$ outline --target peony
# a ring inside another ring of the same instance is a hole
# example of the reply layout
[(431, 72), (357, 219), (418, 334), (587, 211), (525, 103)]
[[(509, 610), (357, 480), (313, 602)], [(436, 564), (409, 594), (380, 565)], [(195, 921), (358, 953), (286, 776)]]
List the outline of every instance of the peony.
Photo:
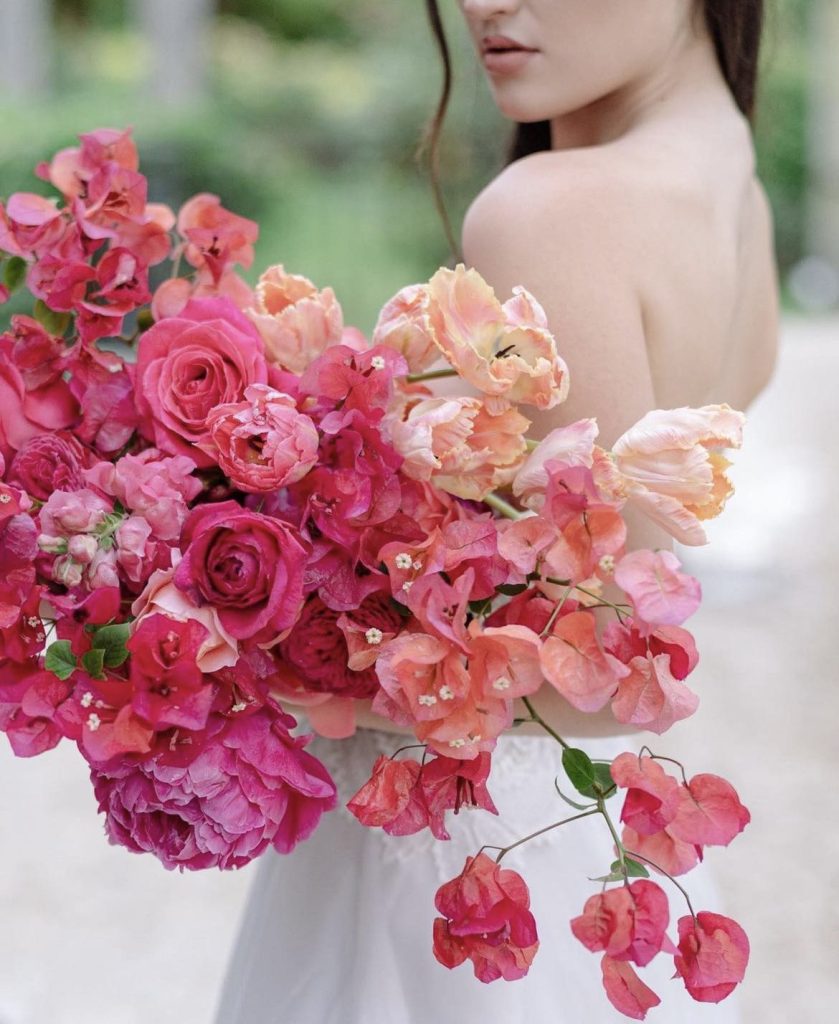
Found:
[(440, 887), (435, 895), (435, 906), (443, 916), (435, 919), (433, 927), (433, 952), (438, 961), (451, 970), (470, 958), (477, 978), (486, 983), (499, 979), (514, 980), (526, 975), (539, 946), (535, 920), (529, 909), (529, 892), (526, 884), (518, 873), (510, 869), (503, 869), (483, 852), (474, 857), (468, 857), (460, 875)]
[(742, 928), (729, 917), (701, 910), (695, 917), (685, 916), (678, 920), (679, 950), (674, 959), (677, 974), (682, 977), (689, 995), (697, 1001), (717, 1003), (729, 995), (743, 979), (748, 962), (750, 950), (748, 937)]
[(210, 412), (207, 423), (211, 443), (201, 445), (202, 449), (217, 460), (221, 468), (235, 486), (245, 491), (256, 493), (274, 491), (298, 481), (317, 463), (319, 438), (317, 430), (310, 417), (298, 412), (292, 398), (265, 385), (255, 383), (245, 390), (244, 401), (220, 406)]
[(188, 516), (181, 539), (184, 555), (175, 572), (174, 583), (198, 606), (209, 605), (215, 608), (225, 629), (239, 640), (253, 638), (260, 642), (272, 643), (297, 620), (303, 600), (303, 575), (307, 551), (297, 532), (284, 522), (244, 508), (233, 500), (216, 504), (198, 506)]
[(622, 478), (626, 496), (679, 542), (689, 545), (705, 544), (707, 540), (701, 521), (718, 516), (734, 489), (724, 472), (729, 463), (722, 454), (723, 448), (740, 448), (745, 415), (723, 404), (694, 409), (652, 410), (614, 443), (613, 458)]
[(489, 286), (476, 271), (459, 264), (454, 271), (441, 267), (428, 283), (429, 313), (435, 344), (464, 379), (488, 396), (503, 397), (509, 402), (530, 404), (547, 410), (564, 401), (568, 392), (568, 369), (557, 353), (555, 341), (549, 331), (544, 310), (524, 288), (516, 287), (511, 298), (502, 306)]
[(320, 291), (305, 277), (288, 273), (281, 264), (270, 268), (261, 275), (255, 291), (255, 305), (246, 311), (262, 337), (270, 360), (283, 368), (299, 374), (328, 347), (341, 343), (343, 327), (343, 314), (331, 287)]
[(285, 854), (313, 833), (322, 813), (336, 806), (336, 788), (323, 764), (303, 749), (308, 737), (293, 737), (288, 730), (295, 724), (292, 717), (266, 708), (253, 714), (220, 722), (216, 733), (192, 762), (184, 766), (166, 766), (154, 758), (139, 764), (123, 762), (112, 767), (91, 769), (91, 778), (110, 842), (136, 852), (153, 852), (167, 869), (239, 868), (271, 846)]
[(261, 340), (252, 325), (228, 299), (196, 299), (190, 301), (179, 316), (159, 321), (140, 338), (136, 370), (136, 397), (143, 433), (161, 449), (169, 453), (188, 455), (201, 467), (212, 466), (213, 458), (193, 446), (210, 441), (206, 417), (218, 405), (241, 401), (248, 385), (267, 382), (267, 372)]

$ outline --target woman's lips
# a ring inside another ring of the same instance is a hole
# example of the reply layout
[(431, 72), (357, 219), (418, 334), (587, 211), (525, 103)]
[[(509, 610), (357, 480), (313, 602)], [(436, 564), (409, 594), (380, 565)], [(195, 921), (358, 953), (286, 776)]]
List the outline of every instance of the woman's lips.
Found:
[(538, 51), (534, 49), (526, 47), (507, 37), (488, 37), (482, 41), (482, 59), (485, 69), (492, 74), (513, 74), (521, 70)]

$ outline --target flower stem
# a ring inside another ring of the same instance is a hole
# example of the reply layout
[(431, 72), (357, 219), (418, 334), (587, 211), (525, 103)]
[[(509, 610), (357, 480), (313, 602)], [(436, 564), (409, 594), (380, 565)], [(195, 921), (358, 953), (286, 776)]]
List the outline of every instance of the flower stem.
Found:
[(626, 855), (634, 859), (644, 861), (652, 866), (669, 878), (672, 883), (681, 891), (686, 901), (688, 908), (696, 925), (697, 922), (695, 913), (689, 895), (682, 885), (669, 873), (654, 861), (629, 849), (624, 851)]
[(509, 852), (518, 846), (557, 827), (579, 819), (599, 813), (596, 808), (561, 820), (536, 831), (518, 840), (509, 846), (502, 848), (496, 859), (496, 863), (500, 863), (501, 859)]
[(528, 710), (531, 716), (531, 720), (541, 725), (553, 738), (557, 740), (564, 749), (570, 749), (570, 746), (536, 711), (528, 697), (525, 696), (521, 698)]
[(516, 509), (508, 502), (492, 491), (483, 498), (483, 502), (498, 512), (504, 517), (513, 520), (517, 520), (523, 517), (523, 513)]
[(451, 367), (442, 369), (412, 374), (408, 374), (405, 379), (410, 383), (414, 383), (427, 381), (458, 376), (457, 371)]
[(618, 850), (618, 858), (620, 862), (622, 872), (624, 876), (624, 880), (628, 882), (628, 873), (625, 862), (625, 853), (623, 845), (617, 834), (616, 830), (602, 798), (598, 799), (598, 813), (602, 814), (606, 822)]

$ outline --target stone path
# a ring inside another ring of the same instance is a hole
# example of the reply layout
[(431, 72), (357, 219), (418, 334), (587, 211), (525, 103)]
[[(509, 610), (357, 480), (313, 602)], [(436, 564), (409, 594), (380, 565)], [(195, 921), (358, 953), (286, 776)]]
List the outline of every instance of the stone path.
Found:
[[(839, 448), (839, 321), (787, 321), (781, 365), (773, 385), (751, 411), (744, 449), (733, 470), (739, 493), (713, 528), (710, 547), (682, 553), (687, 566), (702, 578), (706, 600), (692, 624), (703, 657), (693, 681), (703, 700), (699, 714), (653, 744), (657, 752), (680, 751), (690, 772), (715, 771), (730, 778), (753, 813), (753, 822), (728, 850), (712, 849), (707, 854), (718, 867), (730, 913), (745, 925), (754, 946), (750, 973), (741, 995), (747, 1024), (786, 1024), (791, 1019), (830, 1024), (839, 1001), (839, 907), (839, 806), (835, 777), (839, 761), (839, 685), (834, 644), (839, 636)], [(0, 755), (0, 1024), (207, 1024), (252, 869), (236, 874), (171, 875), (149, 858), (132, 856), (105, 843), (81, 760), (69, 746), (32, 761), (15, 761), (3, 740)]]

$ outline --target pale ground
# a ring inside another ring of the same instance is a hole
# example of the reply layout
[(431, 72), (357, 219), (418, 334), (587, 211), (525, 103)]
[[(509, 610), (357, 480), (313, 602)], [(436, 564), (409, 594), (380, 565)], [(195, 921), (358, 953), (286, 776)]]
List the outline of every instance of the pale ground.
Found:
[[(742, 995), (746, 1024), (831, 1024), (839, 1004), (839, 803), (836, 784), (839, 701), (834, 645), (839, 639), (839, 456), (835, 440), (839, 418), (839, 320), (814, 322), (787, 321), (781, 367), (770, 390), (751, 411), (745, 450), (736, 457), (737, 496), (714, 527), (711, 547), (681, 554), (704, 583), (706, 602), (692, 622), (703, 660), (692, 682), (703, 697), (698, 715), (653, 744), (657, 752), (679, 751), (690, 772), (715, 771), (733, 780), (754, 821), (728, 850), (712, 849), (706, 854), (718, 866), (729, 913), (743, 923), (752, 939), (752, 964)], [(250, 873), (182, 875), (166, 873), (152, 858), (132, 856), (105, 843), (81, 760), (71, 746), (31, 761), (15, 761), (3, 740), (0, 753), (0, 1024), (208, 1024)]]

